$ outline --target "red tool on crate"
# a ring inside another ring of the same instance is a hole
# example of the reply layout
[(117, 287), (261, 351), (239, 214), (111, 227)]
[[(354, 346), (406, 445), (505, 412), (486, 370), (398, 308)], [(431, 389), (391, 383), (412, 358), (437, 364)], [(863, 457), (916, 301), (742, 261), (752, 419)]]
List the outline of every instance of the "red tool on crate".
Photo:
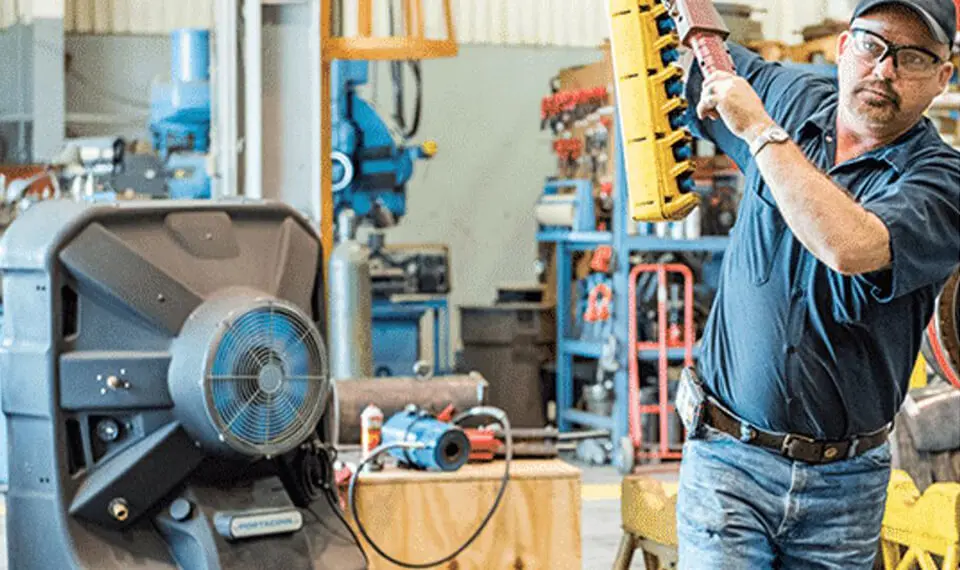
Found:
[[(464, 431), (467, 436), (470, 443), (469, 462), (486, 462), (493, 461), (497, 452), (501, 449), (501, 444), (494, 431), (490, 429), (482, 428), (464, 428)], [(450, 422), (456, 413), (455, 407), (451, 404), (436, 416), (438, 420), (444, 422)]]
[[(674, 405), (669, 401), (669, 386), (668, 371), (670, 359), (670, 351), (668, 316), (668, 274), (680, 274), (684, 280), (684, 291), (683, 344), (685, 366), (693, 366), (693, 346), (695, 338), (694, 307), (694, 277), (689, 267), (681, 264), (642, 264), (634, 267), (629, 276), (629, 340), (628, 353), (629, 375), (629, 436), (634, 449), (634, 459), (681, 459), (680, 450), (671, 450), (668, 437), (670, 417), (675, 411)], [(657, 290), (658, 340), (654, 342), (638, 342), (638, 328), (636, 298), (638, 276), (644, 273), (656, 273), (658, 280)], [(639, 355), (641, 351), (652, 351), (658, 353), (658, 376), (659, 398), (657, 405), (640, 405)], [(659, 420), (659, 441), (652, 451), (645, 451), (642, 435), (642, 419), (644, 415), (657, 415)]]

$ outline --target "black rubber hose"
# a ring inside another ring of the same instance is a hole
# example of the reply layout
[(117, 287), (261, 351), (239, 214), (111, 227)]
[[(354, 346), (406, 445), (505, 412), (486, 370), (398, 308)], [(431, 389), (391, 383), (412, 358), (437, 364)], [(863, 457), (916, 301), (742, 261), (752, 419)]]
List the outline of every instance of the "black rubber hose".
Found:
[(356, 484), (365, 466), (384, 453), (393, 449), (409, 449), (423, 447), (421, 442), (400, 442), (380, 446), (358, 465), (350, 480), (348, 496), (351, 513), (359, 531), (364, 538), (379, 555), (393, 564), (406, 568), (421, 569), (434, 567), (452, 560), (470, 546), (485, 528), (497, 510), (505, 493), (510, 475), (510, 465), (513, 453), (512, 429), (505, 412), (496, 408), (482, 406), (467, 411), (453, 419), (452, 423), (457, 424), (470, 417), (487, 417), (495, 420), (503, 426), (506, 442), (504, 473), (498, 493), (492, 506), (476, 530), (463, 544), (450, 554), (435, 561), (423, 563), (412, 563), (399, 560), (387, 554), (372, 540), (359, 518), (356, 501)]

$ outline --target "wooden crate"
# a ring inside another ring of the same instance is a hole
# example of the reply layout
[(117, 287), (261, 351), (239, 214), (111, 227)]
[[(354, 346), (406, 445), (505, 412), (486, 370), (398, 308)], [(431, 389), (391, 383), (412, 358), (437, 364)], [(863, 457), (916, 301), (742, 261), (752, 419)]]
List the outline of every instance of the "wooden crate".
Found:
[[(390, 468), (382, 472), (362, 475), (357, 492), (360, 519), (372, 539), (390, 556), (409, 563), (424, 563), (448, 555), (471, 535), (494, 501), (503, 471), (503, 461), (487, 464), (469, 464), (455, 473), (428, 473)], [(580, 470), (559, 460), (513, 461), (511, 468), (511, 479), (498, 511), (474, 543), (454, 560), (437, 567), (444, 570), (581, 570)], [(360, 537), (373, 570), (401, 569), (381, 557)]]

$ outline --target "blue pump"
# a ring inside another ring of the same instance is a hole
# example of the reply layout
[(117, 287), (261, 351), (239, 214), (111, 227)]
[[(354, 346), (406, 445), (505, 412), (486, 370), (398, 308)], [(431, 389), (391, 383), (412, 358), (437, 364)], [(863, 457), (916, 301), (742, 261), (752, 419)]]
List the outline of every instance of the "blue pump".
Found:
[(200, 29), (176, 29), (172, 34), (171, 82), (155, 85), (151, 94), (150, 128), (154, 148), (166, 165), (168, 190), (171, 198), (204, 199), (211, 197), (211, 180), (206, 168), (211, 118), (209, 31)]
[(396, 448), (389, 451), (401, 464), (418, 469), (433, 471), (457, 471), (468, 461), (470, 450), (469, 439), (463, 430), (454, 425), (437, 420), (427, 412), (413, 407), (409, 407), (403, 411), (396, 413), (383, 424), (381, 432), (383, 446), (398, 443), (420, 443), (417, 448)]
[(387, 125), (370, 104), (357, 94), (357, 88), (369, 82), (369, 62), (338, 60), (331, 65), (332, 135), (333, 162), (332, 172), (335, 218), (342, 209), (351, 208), (359, 217), (372, 220), (377, 228), (393, 225), (406, 214), (405, 186), (412, 176), (414, 161), (431, 158), (436, 153), (436, 144), (431, 142), (416, 146), (406, 146), (393, 135)]

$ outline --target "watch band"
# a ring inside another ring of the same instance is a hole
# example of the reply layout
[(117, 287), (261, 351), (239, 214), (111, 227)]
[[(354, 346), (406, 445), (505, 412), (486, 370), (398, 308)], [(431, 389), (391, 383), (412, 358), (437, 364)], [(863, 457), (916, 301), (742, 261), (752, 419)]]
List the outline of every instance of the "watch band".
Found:
[(763, 131), (750, 145), (750, 149), (751, 155), (755, 157), (767, 146), (772, 143), (782, 143), (790, 140), (789, 134), (783, 129), (776, 125), (772, 125)]

